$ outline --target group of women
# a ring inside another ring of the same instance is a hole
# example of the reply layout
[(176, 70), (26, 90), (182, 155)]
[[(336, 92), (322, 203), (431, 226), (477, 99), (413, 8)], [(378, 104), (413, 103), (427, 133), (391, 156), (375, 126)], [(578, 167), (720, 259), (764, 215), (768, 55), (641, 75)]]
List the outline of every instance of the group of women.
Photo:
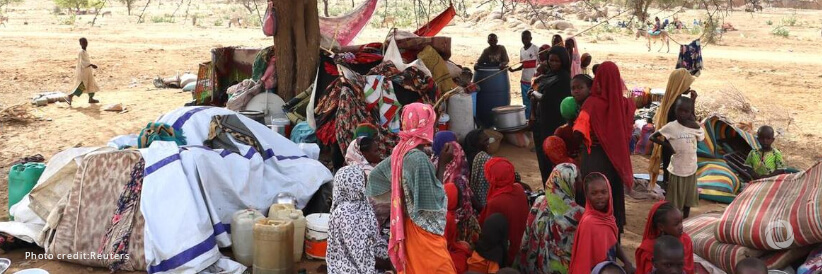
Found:
[[(561, 141), (563, 146), (545, 151), (537, 145), (540, 170), (544, 172), (545, 194), (531, 206), (510, 160), (489, 155), (488, 146), (493, 140), (481, 130), (473, 130), (461, 144), (455, 134), (447, 131), (434, 132), (438, 116), (432, 106), (419, 103), (408, 104), (402, 109), (400, 140), (388, 159), (383, 160), (370, 150), (374, 143), (367, 137), (358, 138), (349, 146), (345, 167), (336, 173), (327, 254), (328, 273), (376, 273), (377, 269), (409, 273), (502, 273), (513, 267), (523, 273), (589, 273), (601, 262), (621, 260), (627, 273), (633, 273), (633, 265), (626, 257), (619, 243), (625, 222), (624, 188), (632, 185), (632, 173), (628, 147), (633, 123), (634, 103), (623, 96), (626, 89), (618, 68), (613, 62), (601, 63), (595, 77), (573, 73), (573, 55), (562, 45), (549, 48), (541, 57), (543, 73), (534, 80), (535, 106), (534, 135), (539, 144), (548, 139)], [(665, 213), (647, 224), (653, 228), (645, 237), (653, 238), (668, 232), (682, 236), (681, 229), (676, 234), (676, 215), (666, 208)], [(579, 106), (575, 117), (563, 117), (559, 110), (561, 101), (570, 96)], [(559, 150), (573, 157), (563, 162), (554, 162), (546, 156)]]

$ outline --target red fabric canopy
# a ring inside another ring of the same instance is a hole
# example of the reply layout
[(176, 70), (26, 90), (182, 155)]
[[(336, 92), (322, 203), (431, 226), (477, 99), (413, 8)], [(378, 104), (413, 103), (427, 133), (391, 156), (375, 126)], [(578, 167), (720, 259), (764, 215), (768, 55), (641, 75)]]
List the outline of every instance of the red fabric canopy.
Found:
[(444, 27), (446, 27), (455, 16), (456, 12), (452, 4), (447, 9), (429, 22), (425, 25), (421, 27), (413, 33), (421, 37), (430, 37), (434, 36), (440, 32)]

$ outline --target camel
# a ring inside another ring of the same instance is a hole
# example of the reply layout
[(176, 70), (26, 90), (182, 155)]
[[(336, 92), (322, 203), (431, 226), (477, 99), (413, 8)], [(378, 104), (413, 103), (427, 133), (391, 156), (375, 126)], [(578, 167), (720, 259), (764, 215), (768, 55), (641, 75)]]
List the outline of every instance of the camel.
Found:
[(111, 11), (106, 11), (102, 13), (101, 16), (104, 17), (108, 15), (109, 16), (113, 15), (112, 14)]
[(395, 17), (392, 17), (388, 16), (390, 17), (385, 17), (382, 23), (381, 22), (381, 27), (385, 28), (386, 27), (392, 27), (396, 24), (395, 21), (396, 20)]
[(639, 39), (640, 35), (646, 38), (648, 42), (647, 45), (649, 53), (651, 50), (651, 40), (654, 40), (654, 45), (658, 39), (661, 41), (661, 45), (658, 51), (660, 53), (663, 46), (667, 46), (667, 52), (670, 53), (670, 40), (669, 35), (666, 30), (661, 30), (659, 35), (650, 35), (646, 30), (642, 29), (638, 29), (636, 33), (636, 39)]

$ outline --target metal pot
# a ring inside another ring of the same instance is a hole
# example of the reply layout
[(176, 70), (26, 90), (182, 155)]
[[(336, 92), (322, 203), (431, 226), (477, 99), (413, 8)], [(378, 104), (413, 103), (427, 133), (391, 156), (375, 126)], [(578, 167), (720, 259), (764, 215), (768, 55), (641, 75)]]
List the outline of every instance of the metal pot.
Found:
[(513, 105), (509, 106), (505, 106), (497, 107), (492, 110), (494, 117), (494, 126), (499, 130), (511, 130), (520, 129), (527, 126), (527, 120), (525, 114), (525, 107), (520, 105)]

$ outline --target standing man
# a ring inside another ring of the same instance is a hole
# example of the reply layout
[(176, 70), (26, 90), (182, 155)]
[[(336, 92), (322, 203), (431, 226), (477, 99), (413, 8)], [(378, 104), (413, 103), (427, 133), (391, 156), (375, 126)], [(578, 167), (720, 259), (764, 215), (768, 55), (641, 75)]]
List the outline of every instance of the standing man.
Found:
[(93, 99), (95, 93), (99, 91), (99, 88), (94, 78), (93, 69), (97, 69), (96, 65), (92, 64), (86, 50), (88, 45), (88, 42), (86, 38), (80, 38), (79, 42), (82, 49), (78, 54), (76, 69), (76, 76), (75, 89), (72, 94), (68, 95), (67, 102), (71, 105), (74, 96), (79, 96), (86, 92), (89, 96), (89, 103), (92, 104), (99, 103), (98, 100)]
[(522, 64), (521, 66), (515, 69), (509, 69), (510, 72), (518, 71), (522, 70), (521, 83), (521, 89), (523, 104), (526, 108), (526, 115), (530, 115), (531, 111), (531, 104), (529, 96), (528, 98), (528, 93), (531, 88), (532, 79), (536, 72), (538, 61), (539, 48), (531, 43), (532, 39), (530, 31), (527, 30), (522, 32), (522, 36), (521, 37), (524, 47), (520, 49), (520, 57)]

